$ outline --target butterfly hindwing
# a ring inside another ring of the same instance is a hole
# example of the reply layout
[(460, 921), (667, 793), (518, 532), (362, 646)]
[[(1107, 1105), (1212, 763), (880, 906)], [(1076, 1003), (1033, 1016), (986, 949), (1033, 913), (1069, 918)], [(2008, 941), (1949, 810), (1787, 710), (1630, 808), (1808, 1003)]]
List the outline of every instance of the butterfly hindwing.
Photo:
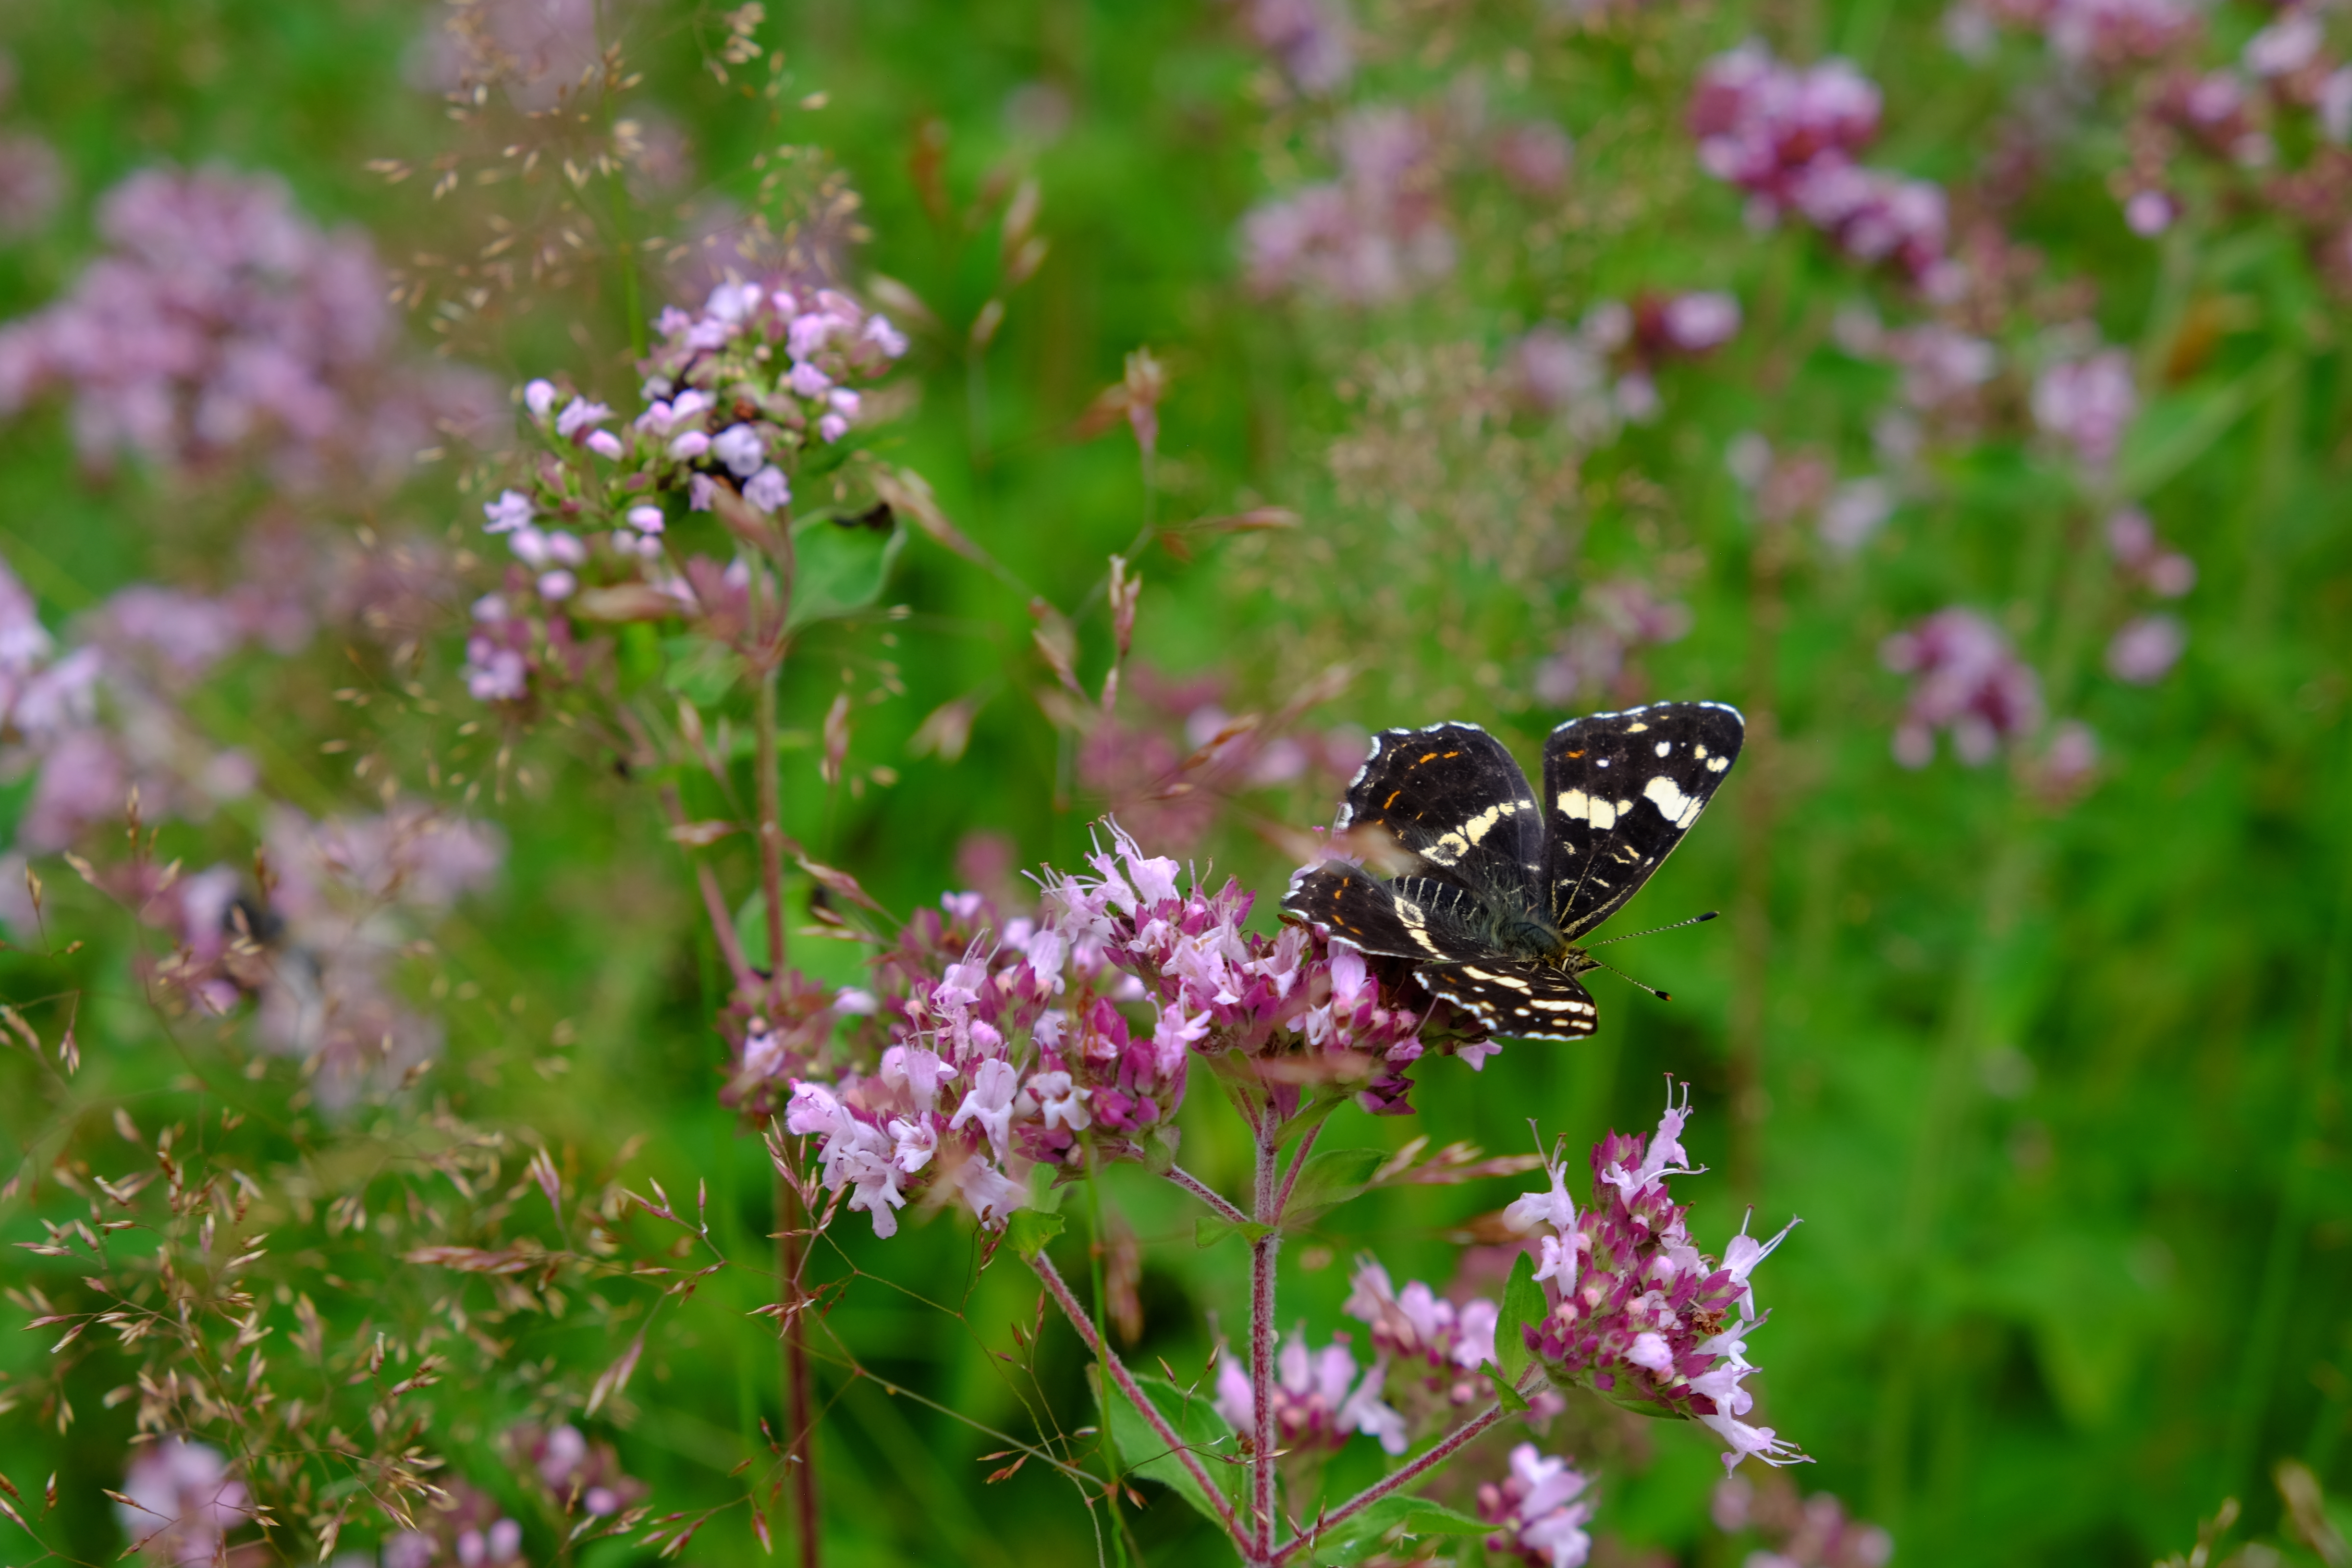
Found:
[(1562, 934), (1571, 940), (1607, 919), (1647, 880), (1683, 837), (1725, 778), (1742, 744), (1745, 723), (1736, 709), (1712, 702), (1667, 702), (1573, 720), (1554, 730), (1544, 749), (1545, 807), (1549, 831), (1544, 878), (1549, 909)]
[(1524, 1039), (1572, 1039), (1592, 1035), (1597, 1026), (1594, 1003), (1578, 979), (1564, 969), (1515, 961), (1484, 960), (1423, 967), (1415, 972), (1417, 979), (1433, 994), (1474, 1015), (1490, 1035)]
[(1535, 889), (1543, 868), (1544, 824), (1541, 811), (1518, 764), (1499, 741), (1473, 724), (1446, 723), (1418, 730), (1390, 730), (1375, 737), (1371, 754), (1349, 785), (1337, 826), (1341, 828), (1381, 827), (1438, 874), (1483, 893)]

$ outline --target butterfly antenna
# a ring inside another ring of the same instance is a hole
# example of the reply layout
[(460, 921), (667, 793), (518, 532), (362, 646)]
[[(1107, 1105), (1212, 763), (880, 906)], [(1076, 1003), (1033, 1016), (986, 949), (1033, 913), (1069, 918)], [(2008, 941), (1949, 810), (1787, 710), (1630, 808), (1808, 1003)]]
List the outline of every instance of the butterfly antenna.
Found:
[(1671, 924), (1635, 932), (1623, 933), (1589, 945), (1595, 947), (1634, 938), (1661, 933), (1711, 921), (1719, 917), (1720, 911), (1710, 910)]
[(1615, 974), (1635, 987), (1648, 993), (1662, 1002), (1672, 1000), (1669, 993), (1635, 979), (1604, 960), (1599, 959), (1587, 952), (1586, 956), (1592, 963)]

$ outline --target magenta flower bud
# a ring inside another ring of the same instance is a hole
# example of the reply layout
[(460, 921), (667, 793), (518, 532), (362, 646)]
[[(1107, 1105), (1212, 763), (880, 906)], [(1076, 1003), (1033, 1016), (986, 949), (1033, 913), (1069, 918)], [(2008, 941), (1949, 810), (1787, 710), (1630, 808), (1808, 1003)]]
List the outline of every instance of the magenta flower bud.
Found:
[(615, 435), (607, 431), (597, 431), (587, 437), (584, 444), (589, 450), (611, 460), (617, 460), (623, 457), (624, 449), (621, 442)]
[(548, 557), (562, 564), (574, 566), (584, 564), (586, 558), (586, 548), (578, 537), (568, 532), (557, 531), (547, 535)]
[(667, 455), (672, 458), (683, 461), (701, 458), (710, 449), (711, 440), (707, 435), (699, 431), (688, 431), (674, 438), (668, 445)]
[(827, 401), (832, 410), (854, 420), (859, 412), (862, 401), (859, 394), (853, 390), (844, 388), (833, 390)]
[(832, 379), (813, 363), (803, 360), (793, 366), (788, 379), (791, 388), (795, 395), (804, 398), (814, 399), (824, 395), (833, 386)]
[(666, 525), (665, 514), (660, 507), (649, 504), (643, 504), (630, 508), (625, 519), (631, 527), (645, 534), (659, 534), (664, 531)]
[(818, 428), (821, 437), (829, 444), (836, 442), (848, 433), (850, 426), (848, 419), (840, 414), (826, 414), (819, 422)]
[(523, 397), (526, 407), (534, 418), (543, 422), (547, 419), (559, 395), (554, 385), (548, 380), (541, 378), (530, 381), (524, 388)]
[(572, 595), (577, 587), (577, 581), (573, 574), (569, 571), (558, 569), (543, 573), (537, 580), (537, 588), (542, 597), (551, 601), (560, 601)]

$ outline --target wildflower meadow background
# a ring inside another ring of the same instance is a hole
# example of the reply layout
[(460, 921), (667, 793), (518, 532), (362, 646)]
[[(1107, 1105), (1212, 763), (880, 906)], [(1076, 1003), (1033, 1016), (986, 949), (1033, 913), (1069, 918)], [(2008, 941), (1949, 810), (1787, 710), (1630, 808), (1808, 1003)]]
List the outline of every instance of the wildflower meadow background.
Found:
[[(2352, 14), (2326, 0), (1200, 0), (705, 5), (686, 0), (31, 0), (0, 9), (0, 1559), (15, 1563), (2352, 1563), (2352, 1203), (2344, 1089), (2352, 988)], [(1591, 1039), (1510, 1041), (1278, 908), (1297, 867), (1396, 849), (1325, 830), (1375, 731), (1472, 721), (1531, 763), (1563, 720), (1655, 700), (1736, 704), (1747, 741), (1714, 805), (1617, 927), (1727, 918), (1606, 950), (1664, 1003), (1602, 971)]]

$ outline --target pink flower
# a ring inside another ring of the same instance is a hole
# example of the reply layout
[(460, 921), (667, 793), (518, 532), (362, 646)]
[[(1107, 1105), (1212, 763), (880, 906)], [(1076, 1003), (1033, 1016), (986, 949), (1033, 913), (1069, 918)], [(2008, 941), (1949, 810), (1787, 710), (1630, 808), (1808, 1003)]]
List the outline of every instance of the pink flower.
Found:
[(1480, 1517), (1500, 1527), (1486, 1542), (1489, 1552), (1510, 1554), (1538, 1568), (1580, 1568), (1589, 1561), (1592, 1540), (1583, 1527), (1591, 1521), (1594, 1510), (1590, 1480), (1562, 1458), (1543, 1456), (1533, 1443), (1521, 1443), (1509, 1455), (1510, 1475), (1503, 1483), (1481, 1485), (1476, 1497)]
[(709, 449), (739, 479), (751, 478), (766, 462), (765, 443), (758, 431), (749, 424), (737, 423), (724, 430), (709, 443)]
[(496, 500), (484, 505), (483, 510), (486, 519), (485, 531), (493, 534), (511, 533), (529, 525), (536, 513), (531, 498), (521, 492), (509, 489), (502, 491)]
[[(1378, 1398), (1386, 1369), (1381, 1359), (1362, 1374), (1342, 1335), (1318, 1352), (1308, 1349), (1303, 1323), (1290, 1336), (1277, 1336), (1276, 1376), (1272, 1394), (1277, 1439), (1286, 1450), (1310, 1448), (1338, 1449), (1358, 1433), (1372, 1436), (1391, 1455), (1402, 1455), (1409, 1446), (1403, 1416)], [(1215, 1408), (1239, 1431), (1253, 1430), (1255, 1402), (1247, 1373), (1230, 1353), (1222, 1356)]]
[(2006, 637), (1991, 621), (1973, 611), (1955, 606), (1931, 616), (1911, 630), (1890, 637), (1882, 646), (1882, 659), (1889, 668), (1915, 676), (1904, 720), (1895, 737), (1895, 755), (1906, 767), (1921, 767), (1933, 758), (1935, 731), (1948, 728), (1960, 761), (1973, 767), (1990, 760), (2003, 741), (2028, 735), (2040, 727), (2043, 711), (2038, 677), (2011, 654)]
[(782, 469), (772, 463), (761, 468), (744, 486), (742, 493), (748, 502), (763, 512), (772, 513), (791, 501), (790, 487)]
[(2123, 350), (2106, 350), (2084, 359), (2056, 363), (2044, 371), (2032, 388), (2032, 416), (2041, 428), (2067, 443), (2088, 468), (2104, 468), (2113, 460), (2123, 433), (2137, 412), (2137, 399), (2128, 355)]
[(1691, 1173), (1679, 1137), (1690, 1110), (1670, 1099), (1656, 1132), (1648, 1139), (1612, 1135), (1591, 1152), (1592, 1198), (1565, 1231), (1556, 1222), (1567, 1209), (1560, 1161), (1549, 1161), (1552, 1193), (1530, 1194), (1509, 1212), (1519, 1222), (1539, 1217), (1552, 1231), (1547, 1259), (1581, 1258), (1578, 1269), (1553, 1268), (1541, 1283), (1549, 1310), (1526, 1331), (1528, 1342), (1555, 1386), (1587, 1386), (1621, 1404), (1647, 1406), (1710, 1426), (1727, 1442), (1727, 1468), (1751, 1453), (1774, 1465), (1801, 1460), (1804, 1456), (1769, 1432), (1738, 1421), (1753, 1405), (1740, 1384), (1754, 1370), (1735, 1331), (1753, 1311), (1748, 1275), (1776, 1242), (1740, 1247), (1720, 1266), (1696, 1248), (1685, 1231), (1685, 1210), (1667, 1193), (1668, 1177)]
[(1270, 55), (1299, 90), (1317, 95), (1328, 94), (1347, 83), (1353, 68), (1352, 24), (1340, 0), (1240, 0), (1244, 24), (1255, 43)]
[(2153, 685), (2164, 679), (2185, 649), (2188, 633), (2179, 619), (2167, 614), (2139, 616), (2125, 625), (2111, 640), (2105, 653), (2106, 668), (2118, 679), (2136, 685)]
[(576, 395), (557, 417), (555, 428), (559, 437), (567, 440), (576, 438), (583, 432), (609, 418), (612, 412), (608, 406)]
[(129, 1468), (122, 1489), (130, 1502), (115, 1505), (124, 1530), (152, 1560), (183, 1568), (199, 1568), (220, 1558), (226, 1536), (253, 1516), (246, 1484), (229, 1475), (226, 1456), (212, 1447), (172, 1436), (142, 1449)]
[(1687, 353), (1704, 353), (1729, 341), (1738, 331), (1742, 313), (1737, 298), (1717, 290), (1679, 294), (1664, 302), (1661, 313), (1664, 339), (1672, 347)]

